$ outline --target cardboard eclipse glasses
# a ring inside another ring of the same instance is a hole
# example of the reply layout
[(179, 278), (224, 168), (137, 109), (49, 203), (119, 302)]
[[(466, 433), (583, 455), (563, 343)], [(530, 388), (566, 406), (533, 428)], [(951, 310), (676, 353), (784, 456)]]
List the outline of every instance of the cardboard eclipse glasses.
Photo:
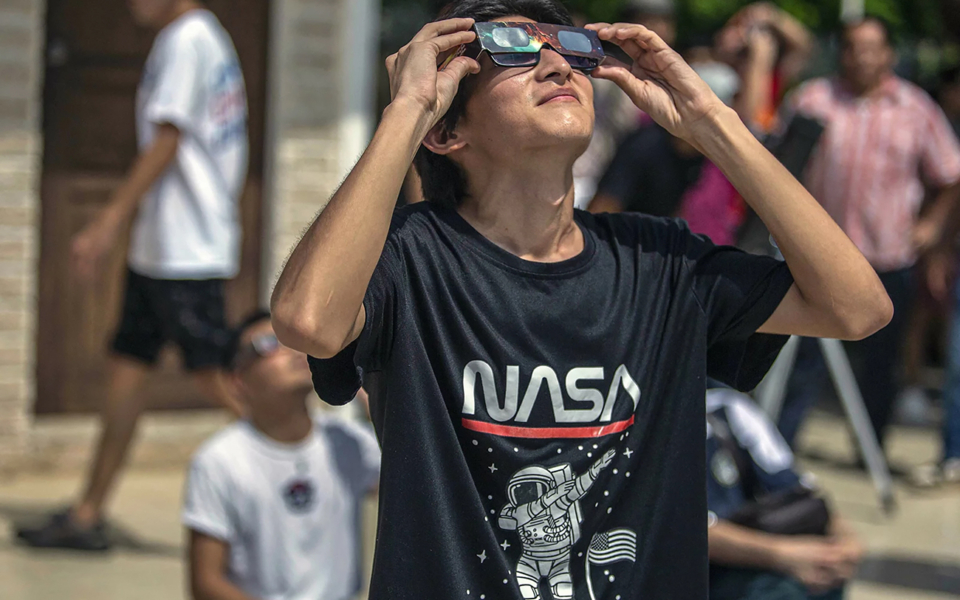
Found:
[(515, 22), (482, 22), (474, 24), (473, 29), (477, 36), (475, 40), (462, 46), (441, 64), (440, 71), (455, 58), (462, 55), (479, 60), (480, 53), (486, 51), (494, 64), (503, 67), (522, 67), (533, 66), (539, 63), (541, 49), (546, 45), (563, 56), (572, 68), (587, 72), (597, 67), (606, 56), (596, 32), (585, 29), (545, 23)]

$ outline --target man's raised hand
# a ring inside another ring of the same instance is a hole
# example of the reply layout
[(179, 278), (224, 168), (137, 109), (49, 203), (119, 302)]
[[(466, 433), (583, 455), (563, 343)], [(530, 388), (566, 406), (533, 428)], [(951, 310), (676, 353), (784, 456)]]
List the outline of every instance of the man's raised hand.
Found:
[(720, 110), (725, 106), (689, 65), (657, 35), (641, 25), (620, 23), (616, 24), (599, 23), (586, 26), (597, 32), (600, 39), (618, 45), (634, 62), (629, 66), (609, 56), (590, 74), (594, 77), (612, 81), (624, 90), (635, 104), (673, 135), (694, 143), (695, 128), (703, 119)]
[(427, 24), (408, 44), (386, 59), (386, 64), (390, 81), (392, 103), (406, 102), (423, 111), (430, 127), (437, 123), (449, 108), (457, 92), (461, 80), (469, 74), (479, 72), (480, 66), (476, 60), (462, 56), (453, 59), (442, 71), (438, 71), (438, 58), (475, 39), (476, 35), (471, 29), (474, 19), (450, 19)]

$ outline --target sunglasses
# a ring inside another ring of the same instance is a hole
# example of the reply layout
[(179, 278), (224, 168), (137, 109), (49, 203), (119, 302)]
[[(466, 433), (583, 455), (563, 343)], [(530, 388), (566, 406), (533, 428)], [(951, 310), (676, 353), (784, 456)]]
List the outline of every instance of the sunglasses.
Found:
[(250, 341), (238, 352), (234, 362), (234, 368), (239, 369), (248, 366), (257, 359), (267, 357), (278, 351), (280, 347), (280, 343), (274, 333), (264, 333), (252, 337)]
[(601, 63), (605, 56), (600, 39), (595, 32), (587, 29), (544, 23), (514, 22), (483, 22), (474, 24), (473, 29), (477, 36), (476, 40), (462, 46), (441, 65), (441, 70), (455, 58), (462, 55), (477, 59), (486, 51), (494, 64), (501, 67), (529, 67), (539, 64), (541, 49), (546, 46), (561, 54), (572, 68), (586, 72), (592, 71)]

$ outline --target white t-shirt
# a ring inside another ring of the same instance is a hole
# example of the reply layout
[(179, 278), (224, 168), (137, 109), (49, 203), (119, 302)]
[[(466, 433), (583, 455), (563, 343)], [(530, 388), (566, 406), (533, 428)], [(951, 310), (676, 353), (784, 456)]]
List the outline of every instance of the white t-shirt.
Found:
[(206, 442), (193, 458), (186, 489), (182, 521), (186, 527), (230, 544), (228, 578), (246, 593), (262, 600), (343, 600), (353, 597), (360, 589), (361, 550), (359, 537), (361, 500), (376, 487), (379, 477), (380, 451), (371, 428), (339, 417), (318, 418), (312, 435), (297, 445), (282, 444), (265, 436), (246, 421), (231, 425)]
[(246, 174), (248, 155), (246, 94), (238, 59), (229, 36), (211, 11), (197, 9), (184, 14), (159, 33), (147, 60), (137, 96), (137, 135), (141, 150), (152, 145), (158, 124), (169, 123), (180, 129), (181, 139), (175, 160), (149, 191), (141, 203), (133, 230), (128, 262), (131, 269), (139, 274), (160, 279), (205, 279), (234, 277), (238, 271), (241, 233), (239, 219), (238, 201)]

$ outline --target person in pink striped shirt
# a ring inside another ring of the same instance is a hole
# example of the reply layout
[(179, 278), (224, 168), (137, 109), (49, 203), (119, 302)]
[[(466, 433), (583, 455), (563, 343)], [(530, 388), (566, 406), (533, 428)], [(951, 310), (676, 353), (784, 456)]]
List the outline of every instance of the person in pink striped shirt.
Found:
[[(896, 309), (892, 324), (871, 337), (852, 344), (851, 352), (858, 379), (875, 430), (881, 443), (897, 392), (898, 353), (913, 290), (914, 265), (921, 253), (939, 243), (947, 216), (960, 195), (960, 144), (942, 110), (922, 89), (894, 75), (895, 54), (886, 26), (875, 17), (845, 25), (842, 34), (841, 72), (838, 77), (817, 79), (804, 84), (787, 102), (786, 112), (815, 119), (826, 127), (804, 173), (803, 183), (863, 253), (877, 271)], [(918, 215), (926, 188), (937, 189), (937, 197), (922, 219)], [(781, 429), (793, 433), (800, 422), (786, 423), (781, 419)], [(798, 420), (802, 411), (784, 410)]]

